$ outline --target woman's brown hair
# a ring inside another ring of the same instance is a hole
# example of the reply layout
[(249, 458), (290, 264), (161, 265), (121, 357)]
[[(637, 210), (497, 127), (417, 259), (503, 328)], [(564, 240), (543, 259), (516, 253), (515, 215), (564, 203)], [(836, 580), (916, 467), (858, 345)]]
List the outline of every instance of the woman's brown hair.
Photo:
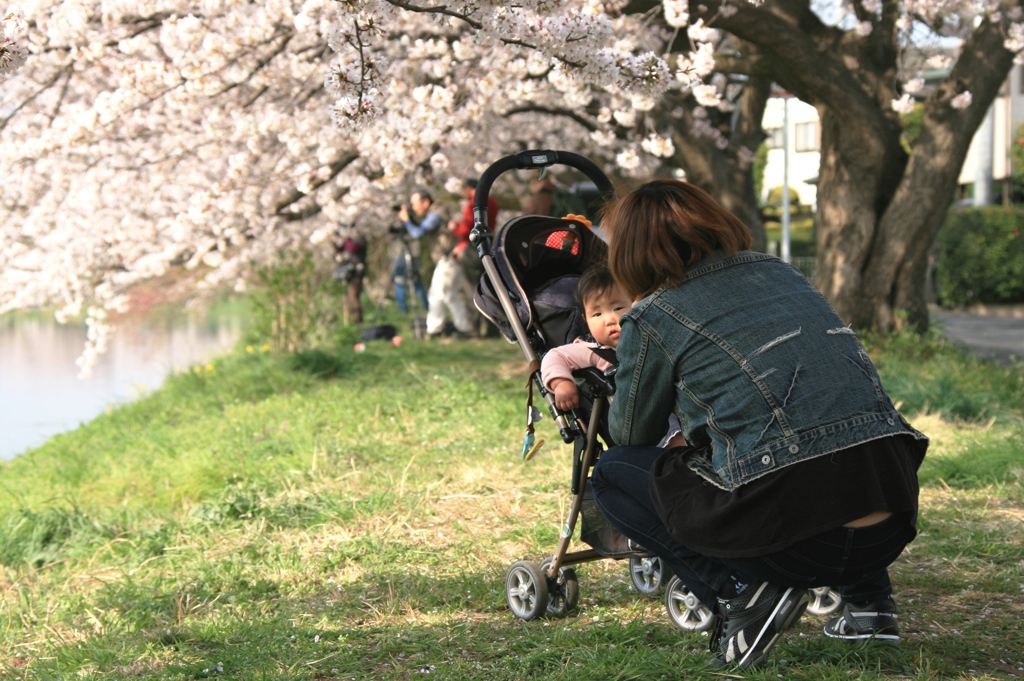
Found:
[(688, 267), (717, 251), (731, 254), (751, 247), (753, 237), (748, 227), (711, 197), (708, 193), (689, 183), (675, 180), (655, 180), (645, 184), (607, 207), (600, 225), (609, 238), (609, 267), (615, 279), (630, 296), (636, 299), (649, 295), (662, 286), (677, 284), (685, 280)]

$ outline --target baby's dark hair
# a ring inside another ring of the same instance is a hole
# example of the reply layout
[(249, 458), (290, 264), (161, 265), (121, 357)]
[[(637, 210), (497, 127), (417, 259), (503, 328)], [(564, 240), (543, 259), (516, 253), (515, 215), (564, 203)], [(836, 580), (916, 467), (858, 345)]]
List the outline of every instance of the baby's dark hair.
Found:
[(576, 297), (581, 306), (585, 305), (586, 301), (614, 289), (617, 285), (607, 265), (602, 263), (588, 267), (581, 276), (577, 286)]

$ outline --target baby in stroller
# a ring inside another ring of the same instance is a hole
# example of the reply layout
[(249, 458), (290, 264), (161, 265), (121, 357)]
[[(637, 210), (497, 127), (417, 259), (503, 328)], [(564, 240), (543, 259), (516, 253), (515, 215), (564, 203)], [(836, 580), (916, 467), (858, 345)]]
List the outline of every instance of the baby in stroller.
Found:
[[(593, 367), (603, 372), (617, 365), (615, 354), (620, 332), (619, 318), (632, 304), (627, 294), (617, 285), (605, 263), (590, 265), (582, 275), (577, 286), (576, 297), (583, 310), (584, 319), (589, 330), (589, 336), (580, 336), (571, 343), (550, 349), (542, 358), (541, 375), (545, 387), (554, 394), (555, 403), (558, 409), (567, 412), (580, 406), (579, 393), (573, 371)], [(669, 430), (658, 446), (669, 447), (686, 445), (675, 416), (669, 420)]]
[(631, 305), (628, 297), (615, 283), (609, 270), (599, 263), (587, 269), (581, 277), (577, 289), (577, 298), (582, 306), (590, 338), (580, 336), (572, 343), (553, 348), (544, 355), (542, 362), (542, 380), (546, 388), (554, 393), (556, 406), (563, 411), (569, 411), (579, 406), (579, 393), (571, 371), (585, 367), (595, 367), (603, 372), (615, 365), (614, 349), (617, 345), (620, 331), (618, 321), (621, 316)]

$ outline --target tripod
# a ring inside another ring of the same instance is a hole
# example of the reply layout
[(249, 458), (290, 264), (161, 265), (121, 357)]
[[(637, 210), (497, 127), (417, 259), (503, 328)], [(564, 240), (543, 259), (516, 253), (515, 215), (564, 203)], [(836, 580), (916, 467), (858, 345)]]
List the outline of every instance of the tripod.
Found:
[[(384, 301), (394, 289), (396, 299), (401, 307), (406, 302), (406, 308), (403, 312), (411, 310), (412, 305), (407, 302), (411, 296), (422, 310), (422, 315), (413, 315), (412, 328), (414, 337), (418, 339), (426, 336), (426, 320), (425, 316), (428, 310), (428, 306), (424, 299), (426, 294), (417, 263), (412, 253), (408, 239), (404, 236), (397, 236), (395, 242), (399, 243), (399, 253), (392, 258), (387, 281), (377, 304), (372, 324), (376, 325)], [(402, 286), (402, 295), (399, 294), (398, 286)]]

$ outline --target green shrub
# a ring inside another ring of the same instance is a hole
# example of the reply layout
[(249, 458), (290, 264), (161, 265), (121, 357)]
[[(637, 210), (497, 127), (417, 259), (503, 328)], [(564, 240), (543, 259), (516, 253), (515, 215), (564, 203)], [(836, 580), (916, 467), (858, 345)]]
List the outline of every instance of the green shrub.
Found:
[[(800, 213), (795, 211), (791, 214), (790, 225), (790, 248), (791, 256), (795, 258), (807, 258), (816, 256), (815, 229), (813, 214), (808, 213)], [(781, 243), (781, 219), (778, 214), (782, 211), (773, 211), (767, 208), (764, 213), (766, 237), (769, 242)]]
[(252, 294), (252, 325), (251, 334), (256, 343), (268, 342), (274, 351), (292, 353), (338, 342), (343, 334), (340, 314), (343, 309), (343, 291), (341, 285), (331, 277), (331, 267), (323, 263), (317, 263), (310, 252), (291, 252), (284, 255), (279, 263), (256, 271), (257, 285)]
[(756, 196), (761, 196), (764, 183), (764, 176), (767, 163), (769, 148), (768, 142), (763, 142), (758, 148), (756, 154), (756, 159), (753, 164), (752, 171), (753, 175), (754, 191)]
[(936, 268), (936, 281), (940, 303), (947, 307), (957, 307), (977, 303), (1004, 303), (1024, 301), (1024, 240), (1021, 236), (1021, 226), (1024, 222), (1024, 208), (987, 207), (976, 209), (960, 209), (951, 211), (938, 237), (938, 254)]
[[(768, 193), (766, 199), (767, 206), (773, 206), (777, 207), (782, 205), (783, 199), (783, 186), (777, 186), (771, 188)], [(791, 206), (798, 206), (800, 203), (800, 197), (799, 193), (792, 185), (789, 189), (790, 202)]]
[(908, 114), (901, 114), (900, 119), (903, 129), (901, 136), (901, 144), (906, 152), (909, 154), (918, 138), (922, 129), (925, 112), (925, 108), (923, 104), (919, 103), (915, 103), (913, 111)]

